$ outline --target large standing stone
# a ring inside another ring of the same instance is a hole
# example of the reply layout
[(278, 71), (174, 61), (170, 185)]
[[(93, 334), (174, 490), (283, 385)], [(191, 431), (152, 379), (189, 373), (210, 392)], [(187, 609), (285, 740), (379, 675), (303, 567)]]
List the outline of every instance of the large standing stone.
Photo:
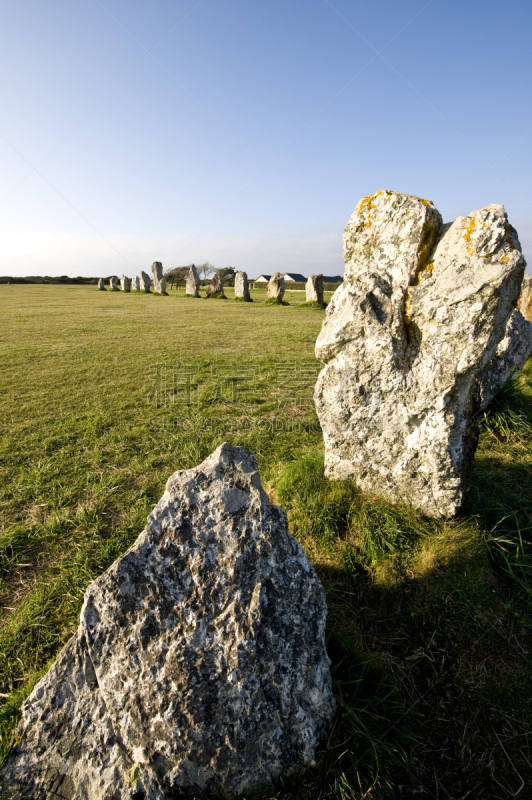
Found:
[(306, 284), (306, 302), (314, 302), (323, 305), (324, 289), (323, 275), (319, 274), (320, 275), (310, 275)]
[(277, 272), (272, 275), (266, 287), (266, 295), (267, 299), (273, 299), (282, 302), (285, 291), (285, 281), (281, 273)]
[(109, 279), (109, 286), (112, 292), (113, 291), (118, 291), (118, 279), (115, 275)]
[(128, 276), (122, 275), (120, 280), (121, 286), (121, 290), (124, 292), (130, 292), (131, 288), (131, 280)]
[(262, 487), (254, 454), (225, 443), (195, 469), (173, 473), (136, 543), (86, 590), (78, 630), (24, 704), (15, 749), (2, 772), (2, 789), (11, 797), (134, 800), (196, 797), (206, 791), (230, 796), (251, 790), (313, 763), (318, 743), (327, 731), (334, 707), (324, 636), (326, 609), (323, 589), (301, 546), (289, 533), (285, 511), (271, 503)]
[(98, 281), (98, 289), (102, 291), (106, 291), (105, 284), (105, 280), (102, 278), (101, 277)]
[(408, 502), (435, 516), (452, 515), (462, 505), (477, 443), (481, 388), (486, 369), (504, 336), (518, 299), (525, 264), (515, 230), (509, 224), (503, 206), (492, 205), (444, 226), (434, 204), (412, 196), (383, 191), (360, 201), (344, 233), (345, 279), (332, 298), (316, 346), (316, 356), (327, 365), (320, 374), (315, 393), (316, 408), (324, 433), (328, 477), (352, 479), (365, 490)]
[(140, 291), (140, 277), (136, 275), (133, 279), (132, 284), (132, 290), (135, 291)]
[(207, 297), (225, 297), (223, 282), (218, 273), (215, 273), (211, 281), (211, 284), (207, 287), (205, 295)]
[(234, 285), (235, 289), (235, 298), (242, 298), (247, 301), (251, 300), (249, 289), (249, 285), (247, 275), (247, 273), (243, 271), (238, 271), (235, 275), (235, 281)]
[(151, 267), (153, 276), (154, 292), (161, 294), (165, 294), (167, 289), (167, 283), (166, 279), (163, 274), (163, 266), (161, 262), (153, 262), (152, 267)]
[(142, 270), (140, 273), (140, 290), (148, 293), (150, 292), (151, 280), (149, 275)]
[(185, 291), (186, 295), (189, 295), (197, 297), (199, 296), (199, 289), (200, 281), (198, 272), (194, 264), (190, 267), (186, 280), (186, 289)]

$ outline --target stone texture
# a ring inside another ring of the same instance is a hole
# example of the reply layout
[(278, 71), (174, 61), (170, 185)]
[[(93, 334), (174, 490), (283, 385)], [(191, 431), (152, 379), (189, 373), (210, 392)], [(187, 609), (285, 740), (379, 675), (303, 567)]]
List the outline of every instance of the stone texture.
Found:
[(314, 302), (323, 305), (324, 286), (323, 279), (323, 275), (310, 275), (306, 284), (306, 302)]
[(118, 279), (115, 275), (109, 279), (109, 288), (113, 291), (118, 291)]
[(199, 296), (199, 291), (200, 281), (198, 272), (194, 264), (190, 267), (186, 280), (186, 295), (191, 295), (197, 297)]
[(360, 201), (344, 232), (345, 278), (329, 304), (316, 347), (316, 356), (326, 364), (316, 386), (315, 401), (325, 440), (327, 476), (355, 480), (362, 489), (409, 503), (434, 516), (451, 516), (460, 508), (466, 491), (478, 437), (478, 415), (485, 372), (507, 330), (519, 296), (525, 264), (515, 230), (509, 224), (503, 207), (494, 204), (444, 226), (432, 203), (412, 196), (383, 191)]
[(243, 271), (238, 271), (235, 275), (235, 282), (234, 286), (235, 290), (235, 298), (239, 297), (249, 301), (250, 299), (249, 285), (247, 275), (247, 273)]
[(140, 281), (140, 290), (146, 292), (146, 293), (150, 292), (151, 280), (149, 275), (142, 270), (139, 277)]
[(285, 511), (271, 503), (262, 487), (254, 454), (225, 443), (195, 469), (177, 472), (168, 479), (166, 490), (133, 547), (87, 588), (78, 630), (24, 704), (17, 736), (22, 738), (2, 770), (2, 789), (11, 798), (91, 800), (107, 798), (115, 800), (168, 800), (198, 796), (206, 791), (231, 796), (254, 788), (313, 763), (317, 745), (328, 730), (334, 707), (329, 666), (324, 640), (326, 609), (323, 589), (301, 546), (289, 533)]
[(140, 278), (139, 276), (135, 276), (132, 281), (132, 290), (135, 291), (140, 291)]
[(106, 291), (105, 286), (105, 282), (103, 278), (100, 278), (98, 281), (98, 289), (102, 291)]
[(163, 266), (161, 262), (153, 262), (151, 268), (153, 276), (154, 292), (161, 294), (165, 294), (167, 290), (167, 283), (166, 279), (163, 274)]
[(223, 282), (219, 275), (215, 273), (211, 281), (211, 284), (207, 287), (205, 295), (207, 297), (225, 297)]
[(120, 280), (121, 286), (121, 290), (124, 292), (130, 292), (131, 288), (131, 280), (128, 276), (122, 275)]
[(524, 367), (525, 363), (532, 354), (532, 276), (525, 274), (523, 280), (517, 306), (512, 312), (508, 321), (503, 339), (499, 343), (495, 354), (479, 377), (481, 396), (481, 410), (485, 409), (502, 386), (520, 370)]
[(267, 299), (274, 299), (282, 301), (285, 293), (285, 281), (281, 273), (277, 272), (272, 275), (266, 287), (266, 295)]

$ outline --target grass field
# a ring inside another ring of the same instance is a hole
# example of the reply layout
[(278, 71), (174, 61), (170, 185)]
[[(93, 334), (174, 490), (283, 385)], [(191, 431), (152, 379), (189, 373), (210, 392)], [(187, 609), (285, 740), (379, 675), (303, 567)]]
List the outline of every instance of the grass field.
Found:
[(267, 796), (279, 798), (532, 798), (532, 668), (530, 655), (532, 624), (532, 374), (529, 365), (483, 417), (473, 482), (464, 513), (452, 521), (434, 521), (409, 508), (393, 506), (343, 483), (323, 480), (323, 443), (310, 398), (319, 368), (312, 354), (324, 311), (299, 307), (305, 294), (286, 292), (287, 306), (264, 306), (264, 290), (252, 291), (253, 303), (185, 298), (182, 290), (162, 296), (99, 292), (92, 287), (4, 285), (0, 287), (2, 374), (0, 403), (2, 423), (1, 468), (0, 729), (2, 758), (9, 753), (22, 701), (75, 629), (85, 587), (135, 540), (172, 471), (196, 465), (226, 439), (252, 449), (258, 457), (263, 482), (273, 500), (286, 507), (292, 533), (301, 541), (325, 585), (328, 601), (328, 640), (338, 705), (334, 727), (316, 767)]

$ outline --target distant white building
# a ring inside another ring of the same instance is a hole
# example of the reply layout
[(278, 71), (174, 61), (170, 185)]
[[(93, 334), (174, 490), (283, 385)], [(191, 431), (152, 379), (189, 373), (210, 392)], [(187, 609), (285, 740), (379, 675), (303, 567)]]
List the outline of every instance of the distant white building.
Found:
[(271, 275), (260, 275), (258, 278), (253, 281), (254, 283), (261, 282), (268, 283), (271, 278)]

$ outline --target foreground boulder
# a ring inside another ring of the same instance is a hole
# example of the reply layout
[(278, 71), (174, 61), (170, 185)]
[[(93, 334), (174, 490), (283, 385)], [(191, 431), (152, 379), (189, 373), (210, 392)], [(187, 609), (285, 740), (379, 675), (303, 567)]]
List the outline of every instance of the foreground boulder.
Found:
[[(415, 505), (427, 513), (439, 517), (453, 515), (463, 503), (478, 438), (478, 421), (483, 385), (499, 388), (504, 377), (495, 375), (492, 361), (507, 332), (513, 338), (511, 316), (516, 309), (525, 266), (517, 234), (508, 222), (504, 207), (495, 204), (445, 225), (432, 203), (412, 196), (383, 191), (360, 201), (344, 233), (345, 278), (330, 302), (316, 346), (316, 356), (327, 364), (319, 377), (315, 393), (315, 403), (325, 439), (326, 474), (332, 478), (354, 479), (362, 489)], [(518, 328), (526, 352), (531, 353), (532, 340), (525, 325)]]
[(326, 609), (323, 589), (301, 546), (289, 533), (285, 511), (271, 503), (262, 487), (254, 454), (225, 443), (195, 469), (175, 472), (134, 546), (87, 589), (77, 631), (25, 703), (17, 737), (21, 739), (2, 772), (2, 789), (10, 797), (139, 800), (196, 797), (205, 790), (230, 796), (251, 790), (313, 762), (317, 745), (327, 731), (333, 711), (330, 670), (324, 640)]
[(278, 302), (282, 302), (285, 291), (285, 281), (281, 273), (277, 272), (271, 276), (266, 288), (266, 295), (267, 299), (277, 300)]
[(235, 298), (241, 298), (247, 301), (251, 300), (249, 288), (249, 284), (246, 272), (242, 271), (238, 271), (235, 275), (235, 281), (234, 285), (235, 293)]
[(187, 275), (186, 282), (186, 289), (185, 291), (186, 295), (189, 295), (197, 297), (199, 296), (199, 288), (200, 282), (199, 275), (197, 269), (193, 263)]
[(160, 294), (166, 294), (167, 288), (167, 283), (166, 279), (163, 274), (163, 266), (161, 262), (153, 262), (151, 268), (153, 276), (154, 292)]
[(310, 275), (306, 284), (306, 302), (314, 302), (320, 305), (323, 305), (324, 299), (324, 287), (323, 276), (321, 275)]
[(223, 282), (220, 276), (216, 272), (211, 280), (211, 284), (207, 288), (205, 293), (205, 297), (225, 297)]

